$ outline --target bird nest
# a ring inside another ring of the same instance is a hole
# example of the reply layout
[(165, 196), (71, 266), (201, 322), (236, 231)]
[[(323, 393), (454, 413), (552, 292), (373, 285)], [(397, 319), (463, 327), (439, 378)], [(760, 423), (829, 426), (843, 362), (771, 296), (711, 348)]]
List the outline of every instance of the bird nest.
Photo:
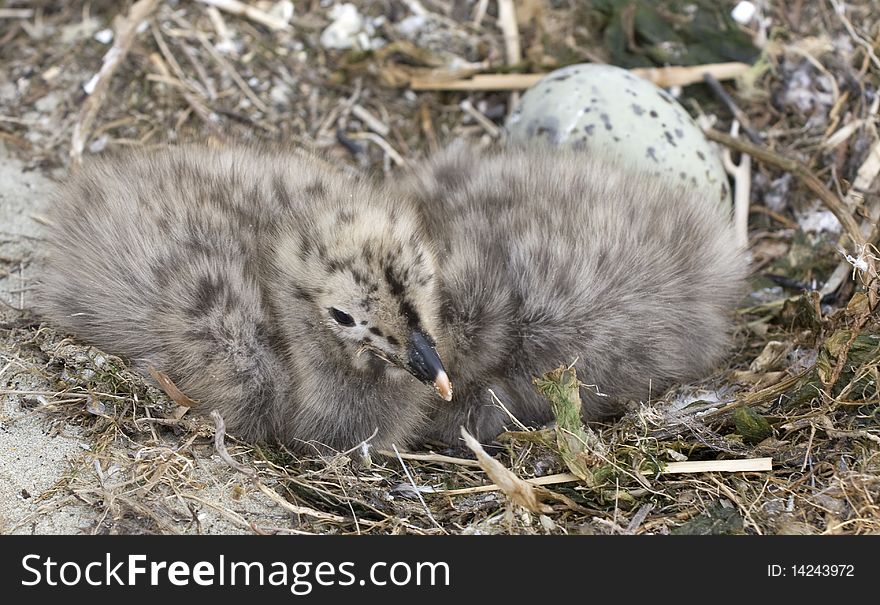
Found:
[[(726, 132), (736, 114), (744, 132), (762, 133), (757, 144), (719, 135), (713, 138), (752, 156), (751, 169), (738, 171), (738, 186), (751, 193), (752, 292), (737, 312), (735, 346), (728, 365), (703, 381), (632, 401), (622, 419), (584, 428), (577, 413), (577, 377), (565, 366), (536, 379), (558, 418), (554, 426), (531, 431), (511, 417), (510, 430), (489, 447), (469, 442), (416, 452), (378, 451), (368, 445), (334, 455), (296, 456), (280, 445), (243, 443), (212, 419), (199, 416), (114, 358), (36, 323), (27, 311), (28, 283), (40, 241), (26, 225), (0, 226), (0, 398), (0, 469), (7, 485), (0, 494), (0, 532), (169, 533), (761, 533), (875, 533), (880, 531), (880, 327), (876, 310), (877, 175), (880, 170), (880, 137), (876, 134), (879, 18), (867, 2), (775, 3), (750, 29), (767, 40), (753, 66), (719, 95), (704, 86), (685, 87), (679, 100), (694, 114)], [(0, 13), (0, 138), (23, 178), (32, 171), (48, 174), (104, 149), (159, 146), (190, 140), (270, 140), (295, 145), (346, 171), (393, 174), (459, 136), (482, 146), (495, 145), (515, 94), (508, 90), (413, 91), (413, 82), (444, 82), (487, 71), (511, 78), (579, 61), (608, 59), (631, 67), (670, 58), (642, 21), (613, 2), (522, 2), (512, 14), (506, 2), (352, 1), (361, 21), (346, 50), (327, 31), (339, 16), (316, 3), (257, 2), (240, 14), (218, 11), (210, 2), (139, 1), (122, 14), (115, 2), (65, 3), (54, 9), (9, 2)], [(693, 63), (712, 50), (690, 45), (676, 1), (652, 3), (655, 16), (680, 33), (681, 63)], [(697, 3), (699, 10), (730, 10), (735, 3)], [(40, 208), (35, 200), (20, 212), (39, 222)]]

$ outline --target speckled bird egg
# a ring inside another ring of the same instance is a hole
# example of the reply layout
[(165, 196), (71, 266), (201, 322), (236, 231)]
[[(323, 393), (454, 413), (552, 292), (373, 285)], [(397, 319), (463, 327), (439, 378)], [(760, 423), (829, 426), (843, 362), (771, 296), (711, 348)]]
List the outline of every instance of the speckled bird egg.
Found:
[(693, 119), (669, 93), (650, 82), (618, 67), (600, 64), (577, 64), (551, 72), (523, 95), (520, 105), (507, 121), (508, 141), (519, 144), (535, 139), (545, 139), (556, 145), (564, 145), (613, 158), (620, 158), (634, 166), (673, 180), (717, 193), (721, 202), (730, 203), (730, 192), (726, 173), (718, 156)]

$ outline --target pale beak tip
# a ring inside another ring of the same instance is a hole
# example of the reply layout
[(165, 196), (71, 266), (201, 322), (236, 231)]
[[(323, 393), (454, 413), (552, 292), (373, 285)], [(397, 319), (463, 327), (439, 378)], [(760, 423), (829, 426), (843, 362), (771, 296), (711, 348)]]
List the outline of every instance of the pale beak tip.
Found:
[(448, 402), (451, 401), (453, 396), (452, 385), (446, 373), (441, 370), (436, 377), (434, 383), (436, 389), (441, 398)]

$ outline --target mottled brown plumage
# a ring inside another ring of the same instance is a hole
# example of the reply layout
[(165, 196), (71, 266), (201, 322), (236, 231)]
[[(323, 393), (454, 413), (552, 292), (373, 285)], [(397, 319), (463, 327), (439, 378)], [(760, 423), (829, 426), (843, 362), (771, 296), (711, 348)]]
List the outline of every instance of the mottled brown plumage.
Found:
[(720, 208), (714, 196), (670, 186), (651, 175), (634, 172), (592, 159), (586, 154), (548, 149), (512, 149), (485, 156), (459, 146), (447, 151), (412, 177), (404, 190), (420, 200), (432, 236), (437, 240), (442, 302), (442, 330), (449, 339), (446, 365), (456, 384), (453, 403), (435, 408), (428, 434), (451, 442), (458, 438), (460, 424), (481, 439), (491, 439), (511, 423), (509, 416), (492, 402), (490, 388), (520, 421), (534, 425), (551, 421), (550, 408), (533, 387), (531, 379), (575, 359), (580, 380), (594, 386), (581, 388), (584, 416), (591, 420), (618, 409), (622, 399), (645, 400), (672, 385), (703, 376), (719, 362), (726, 351), (732, 309), (744, 290), (746, 262), (735, 241), (727, 210)]
[(276, 439), (295, 448), (312, 441), (339, 449), (352, 447), (378, 430), (374, 445), (405, 444), (419, 432), (434, 391), (424, 384), (445, 378), (433, 345), (438, 331), (433, 252), (413, 205), (387, 190), (331, 173), (317, 163), (291, 154), (242, 148), (215, 150), (185, 147), (92, 161), (65, 184), (52, 210), (45, 274), (37, 297), (38, 310), (62, 327), (110, 352), (130, 358), (141, 370), (151, 366), (168, 374), (181, 390), (205, 409), (219, 409), (231, 430), (250, 440)]

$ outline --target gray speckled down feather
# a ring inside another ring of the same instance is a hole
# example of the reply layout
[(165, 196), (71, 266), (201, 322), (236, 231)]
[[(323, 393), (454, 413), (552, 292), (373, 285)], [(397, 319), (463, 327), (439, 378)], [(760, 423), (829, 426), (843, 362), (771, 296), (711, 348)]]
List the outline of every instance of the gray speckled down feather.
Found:
[(481, 439), (490, 439), (512, 423), (506, 413), (492, 403), (490, 388), (520, 421), (534, 425), (551, 420), (550, 408), (531, 384), (534, 377), (575, 360), (579, 378), (590, 386), (581, 388), (584, 417), (592, 420), (619, 409), (621, 400), (643, 400), (663, 392), (668, 386), (703, 376), (722, 360), (727, 350), (733, 307), (743, 293), (748, 263), (736, 245), (728, 211), (719, 206), (716, 196), (670, 186), (651, 176), (617, 168), (578, 153), (545, 149), (511, 149), (491, 156), (456, 146), (415, 172), (404, 189), (419, 200), (430, 232), (437, 242), (442, 301), (441, 328), (449, 342), (445, 363), (456, 389), (453, 402), (435, 407), (428, 434), (449, 441), (457, 439), (460, 424)]
[[(204, 410), (219, 409), (232, 432), (251, 440), (278, 440), (300, 450), (307, 441), (346, 450), (377, 432), (374, 446), (405, 445), (420, 433), (434, 395), (429, 376), (413, 377), (439, 365), (433, 348), (439, 310), (435, 283), (433, 249), (414, 206), (394, 192), (328, 172), (325, 167), (292, 154), (245, 148), (214, 149), (183, 147), (152, 153), (130, 153), (115, 158), (93, 159), (63, 186), (50, 215), (45, 276), (36, 296), (39, 313), (85, 340), (133, 361), (142, 371), (150, 365), (164, 372)], [(419, 368), (410, 367), (415, 347)]]

